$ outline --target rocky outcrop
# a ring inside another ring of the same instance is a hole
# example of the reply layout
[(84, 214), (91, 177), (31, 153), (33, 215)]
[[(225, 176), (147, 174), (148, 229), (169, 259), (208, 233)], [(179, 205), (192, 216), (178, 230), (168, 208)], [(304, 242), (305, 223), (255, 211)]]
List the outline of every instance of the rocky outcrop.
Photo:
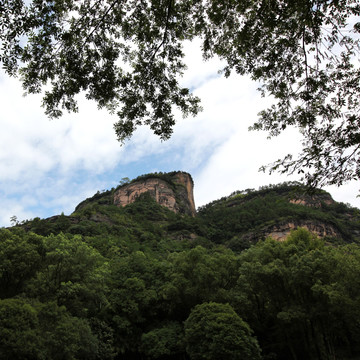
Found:
[(174, 175), (174, 183), (177, 184), (181, 185), (186, 189), (183, 189), (179, 188), (178, 190), (181, 197), (188, 204), (189, 209), (192, 216), (195, 216), (196, 212), (195, 202), (194, 201), (193, 190), (194, 186), (192, 178), (190, 174), (183, 172), (176, 172)]
[(305, 194), (299, 195), (288, 200), (292, 203), (296, 204), (311, 207), (320, 208), (324, 205), (322, 204), (331, 205), (335, 203), (330, 194), (329, 194), (325, 192), (324, 193), (312, 195), (313, 194)]
[(119, 188), (115, 191), (113, 200), (115, 205), (119, 206), (125, 206), (135, 201), (141, 194), (148, 193), (156, 202), (174, 212), (195, 216), (196, 212), (193, 194), (193, 181), (190, 175), (184, 172), (173, 172), (175, 173), (162, 174), (158, 176), (156, 174), (143, 177)]
[(337, 229), (334, 226), (316, 221), (301, 221), (297, 222), (290, 222), (281, 224), (277, 224), (267, 231), (267, 236), (269, 236), (276, 240), (281, 241), (285, 240), (291, 231), (301, 227), (306, 229), (321, 238), (324, 237), (341, 237), (341, 235)]
[(338, 238), (342, 238), (342, 235), (338, 229), (334, 225), (315, 220), (293, 220), (295, 221), (278, 222), (280, 223), (271, 226), (265, 227), (260, 230), (254, 232), (250, 232), (245, 234), (240, 238), (251, 243), (255, 243), (260, 240), (265, 238), (270, 237), (278, 241), (283, 241), (287, 238), (291, 231), (300, 228), (304, 228), (308, 230), (315, 235), (321, 238), (326, 237)]

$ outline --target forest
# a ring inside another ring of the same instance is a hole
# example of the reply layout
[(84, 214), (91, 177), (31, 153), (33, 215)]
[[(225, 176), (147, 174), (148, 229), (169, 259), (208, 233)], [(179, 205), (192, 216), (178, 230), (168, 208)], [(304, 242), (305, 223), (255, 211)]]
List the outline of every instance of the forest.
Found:
[[(175, 360), (264, 359), (292, 360), (305, 359), (360, 359), (360, 218), (359, 211), (344, 204), (336, 203), (315, 208), (289, 202), (287, 198), (299, 189), (299, 184), (286, 183), (254, 190), (238, 191), (199, 209), (196, 217), (173, 213), (145, 194), (133, 203), (121, 208), (111, 205), (111, 189), (86, 200), (69, 216), (61, 215), (46, 219), (35, 218), (0, 230), (0, 359), (53, 359), (57, 360), (94, 359), (134, 360), (163, 359)], [(320, 238), (303, 228), (294, 229), (283, 242), (261, 235), (270, 224), (291, 219), (321, 221), (336, 227), (341, 236)], [(320, 199), (329, 196), (324, 191), (316, 190)]]
[[(36, 218), (19, 223), (14, 216), (14, 227), (0, 229), (0, 359), (21, 359), (208, 360), (276, 360), (354, 360), (360, 358), (360, 224), (359, 211), (346, 205), (327, 201), (327, 195), (320, 190), (315, 191), (320, 203), (307, 206), (294, 200), (292, 192), (302, 191), (296, 183), (240, 191), (200, 208), (196, 217), (176, 214), (159, 205), (147, 194), (121, 209), (112, 204), (115, 188), (98, 194), (80, 204), (70, 216), (60, 215), (45, 219)], [(18, 76), (26, 94), (42, 94), (45, 115), (57, 119), (64, 111), (77, 112), (79, 93), (116, 116), (114, 131), (121, 144), (127, 141), (141, 125), (145, 125), (162, 140), (170, 138), (180, 113), (184, 116), (196, 116), (201, 110), (200, 99), (193, 91), (193, 84), (183, 87), (181, 80), (186, 69), (184, 44), (199, 38), (204, 61), (214, 58), (224, 61), (219, 72), (228, 78), (232, 74), (246, 75), (258, 83), (261, 95), (274, 99), (274, 103), (261, 111), (251, 129), (265, 131), (269, 137), (277, 136), (289, 127), (296, 127), (303, 136), (301, 153), (294, 157), (290, 154), (262, 168), (266, 171), (299, 175), (312, 188), (358, 180), (360, 172), (360, 71), (358, 62), (360, 51), (360, 6), (357, 0), (242, 1), (100, 0), (1, 0), (0, 5), (0, 63), (7, 76)], [(276, 226), (294, 224), (294, 230), (280, 242), (268, 235)], [(310, 224), (330, 231), (320, 238), (298, 224)]]

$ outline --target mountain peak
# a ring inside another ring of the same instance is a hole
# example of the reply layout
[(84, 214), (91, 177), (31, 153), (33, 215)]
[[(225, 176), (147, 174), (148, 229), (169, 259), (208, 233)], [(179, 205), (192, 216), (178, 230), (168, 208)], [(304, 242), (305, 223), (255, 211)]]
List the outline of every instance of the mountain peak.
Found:
[(158, 173), (143, 175), (128, 183), (118, 188), (114, 193), (113, 201), (116, 206), (122, 207), (134, 202), (139, 196), (146, 193), (150, 195), (156, 202), (174, 212), (195, 216), (196, 212), (193, 193), (193, 181), (190, 174), (180, 171), (167, 173)]

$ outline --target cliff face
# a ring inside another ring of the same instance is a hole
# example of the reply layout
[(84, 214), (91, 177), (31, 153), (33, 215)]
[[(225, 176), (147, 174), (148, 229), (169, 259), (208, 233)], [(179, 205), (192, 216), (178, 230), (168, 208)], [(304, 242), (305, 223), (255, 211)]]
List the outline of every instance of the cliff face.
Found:
[(157, 202), (161, 205), (167, 207), (168, 209), (177, 213), (181, 213), (195, 216), (196, 212), (193, 194), (193, 182), (191, 177), (188, 173), (182, 172), (176, 172), (165, 175), (167, 177), (156, 176), (156, 175), (147, 177), (123, 186), (114, 192), (114, 204), (120, 207), (132, 203), (142, 194), (147, 193)]
[[(338, 228), (332, 224), (316, 219), (294, 219), (290, 221), (280, 221), (275, 225), (267, 227), (255, 235), (252, 232), (244, 237), (252, 241), (256, 241), (260, 238), (265, 238), (269, 236), (278, 241), (284, 241), (289, 236), (291, 231), (300, 228), (304, 228), (321, 238), (325, 237), (342, 238), (342, 235)], [(324, 193), (315, 195), (303, 194), (294, 198), (288, 198), (290, 203), (302, 206), (319, 209), (323, 208), (323, 204), (330, 205), (334, 205), (335, 203), (330, 194)]]
[(196, 210), (193, 193), (193, 187), (194, 187), (192, 178), (191, 177), (188, 173), (182, 172), (178, 172), (174, 174), (174, 180), (175, 184), (178, 184), (184, 186), (184, 188), (179, 187), (179, 195), (181, 194), (186, 203), (188, 203), (189, 209), (192, 216), (195, 216), (196, 212)]
[(320, 189), (309, 189), (298, 183), (281, 183), (283, 184), (265, 186), (257, 190), (250, 189), (234, 192), (228, 196), (210, 203), (198, 209), (197, 216), (211, 229), (206, 236), (217, 243), (224, 243), (237, 251), (244, 248), (246, 244), (252, 244), (270, 236), (279, 241), (284, 241), (291, 231), (300, 227), (306, 229), (329, 242), (360, 242), (360, 211), (345, 204), (334, 201), (330, 194)]
[(335, 202), (332, 198), (330, 194), (326, 193), (324, 193), (320, 195), (303, 195), (295, 197), (290, 199), (290, 203), (307, 206), (310, 207), (321, 208), (322, 204), (333, 205)]
[[(70, 216), (61, 215), (42, 220), (38, 218), (25, 224), (25, 228), (45, 236), (60, 231), (73, 234), (92, 235), (102, 231), (106, 233), (121, 233), (135, 219), (140, 227), (147, 221), (153, 221), (172, 239), (201, 241), (206, 240), (219, 244), (223, 244), (238, 251), (269, 236), (279, 241), (284, 241), (291, 231), (301, 226), (320, 237), (325, 237), (328, 242), (360, 243), (360, 210), (334, 201), (329, 193), (319, 190), (308, 193), (297, 184), (286, 183), (264, 187), (257, 191), (251, 189), (236, 192), (199, 208), (196, 213), (193, 195), (193, 181), (189, 173), (179, 172), (142, 175), (130, 182), (110, 190), (99, 192), (79, 204)], [(175, 217), (168, 212), (148, 202), (150, 196), (158, 203), (177, 214), (197, 215), (192, 219)], [(147, 195), (134, 206), (126, 209), (121, 208), (136, 201), (143, 193)], [(141, 216), (131, 217), (138, 212)], [(123, 220), (128, 218), (132, 221)]]
[(271, 236), (274, 240), (280, 241), (284, 241), (290, 235), (291, 231), (300, 228), (304, 228), (320, 238), (327, 237), (342, 239), (343, 237), (340, 231), (334, 225), (316, 220), (298, 220), (294, 219), (293, 221), (289, 221), (287, 222), (281, 221), (277, 224), (254, 232), (250, 231), (249, 233), (243, 235), (241, 238), (252, 243), (255, 243), (261, 239), (264, 239)]
[(266, 232), (266, 236), (270, 236), (274, 239), (280, 241), (284, 241), (290, 233), (291, 231), (296, 229), (300, 227), (308, 230), (312, 233), (316, 235), (321, 238), (326, 236), (331, 237), (341, 238), (341, 235), (337, 229), (333, 226), (329, 224), (323, 223), (316, 221), (295, 221), (286, 223), (278, 224), (274, 226)]

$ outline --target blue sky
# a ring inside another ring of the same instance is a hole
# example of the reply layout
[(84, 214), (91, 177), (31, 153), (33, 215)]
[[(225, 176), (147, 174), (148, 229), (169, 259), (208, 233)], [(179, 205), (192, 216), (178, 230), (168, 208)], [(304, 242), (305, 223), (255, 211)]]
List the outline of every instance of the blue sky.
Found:
[[(200, 206), (235, 191), (297, 179), (292, 177), (259, 173), (258, 168), (290, 153), (297, 154), (301, 139), (296, 129), (290, 129), (277, 138), (267, 141), (267, 134), (246, 130), (257, 119), (257, 113), (270, 104), (270, 100), (262, 98), (256, 90), (257, 85), (245, 77), (233, 75), (226, 79), (217, 74), (222, 64), (217, 60), (203, 63), (197, 42), (186, 47), (188, 70), (183, 77), (183, 83), (191, 88), (201, 98), (204, 111), (195, 118), (182, 119), (180, 113), (171, 139), (163, 143), (145, 127), (138, 129), (132, 139), (122, 146), (117, 142), (113, 127), (116, 118), (103, 111), (98, 110), (95, 104), (79, 97), (80, 112), (76, 114), (65, 114), (62, 118), (50, 121), (44, 114), (41, 105), (41, 96), (33, 95), (23, 97), (20, 83), (0, 72), (0, 91), (1, 101), (0, 124), (0, 226), (10, 226), (10, 217), (15, 215), (20, 221), (38, 216), (42, 218), (62, 213), (70, 214), (78, 203), (96, 192), (116, 186), (123, 177), (133, 178), (148, 172), (182, 170), (192, 174), (195, 184), (194, 194), (196, 205)], [(326, 188), (335, 199), (359, 207), (360, 201), (356, 196), (359, 188), (355, 182), (339, 188)]]

